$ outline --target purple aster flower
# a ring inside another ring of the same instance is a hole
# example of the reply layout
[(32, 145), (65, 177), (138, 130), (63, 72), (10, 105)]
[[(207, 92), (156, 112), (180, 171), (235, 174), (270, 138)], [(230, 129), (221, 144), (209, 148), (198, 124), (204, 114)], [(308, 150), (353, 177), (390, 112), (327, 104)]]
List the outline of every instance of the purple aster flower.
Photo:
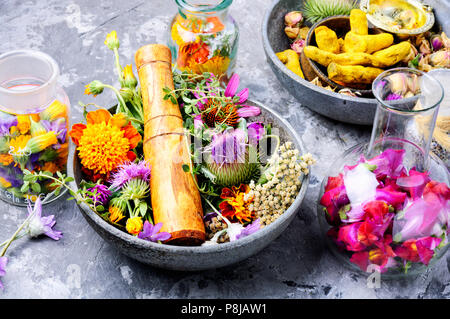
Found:
[(238, 129), (231, 129), (218, 134), (214, 135), (211, 143), (209, 146), (211, 149), (211, 153), (212, 157), (216, 164), (243, 162), (245, 160), (246, 142), (246, 135), (242, 130)]
[(260, 219), (258, 218), (250, 224), (245, 227), (236, 237), (236, 240), (242, 238), (243, 238), (252, 234), (259, 230), (261, 227)]
[(403, 98), (402, 95), (394, 93), (390, 93), (390, 95), (389, 93), (385, 99), (385, 101), (398, 100)]
[(12, 126), (16, 126), (18, 123), (17, 117), (6, 113), (4, 112), (0, 112), (0, 133), (2, 136), (11, 134), (10, 133), (10, 129)]
[[(6, 265), (8, 260), (7, 257), (3, 256), (1, 257), (0, 258), (0, 277), (1, 277), (5, 276), (6, 272)], [(3, 285), (1, 281), (0, 282), (0, 289), (3, 289)]]
[(162, 223), (158, 223), (155, 225), (153, 225), (147, 221), (145, 221), (143, 226), (143, 230), (138, 234), (138, 238), (146, 240), (153, 242), (162, 241), (168, 240), (171, 236), (171, 234), (167, 232), (159, 232), (163, 224)]
[(108, 187), (102, 184), (97, 184), (93, 187), (87, 190), (91, 192), (96, 194), (90, 197), (95, 203), (96, 201), (96, 205), (103, 205), (103, 206), (107, 204), (112, 193), (108, 188)]
[(56, 222), (53, 215), (42, 217), (42, 204), (39, 196), (36, 201), (33, 209), (29, 202), (28, 207), (29, 216), (34, 214), (30, 220), (27, 227), (27, 233), (32, 237), (37, 237), (43, 234), (55, 240), (59, 240), (62, 236), (62, 233), (58, 231), (52, 229)]
[(141, 179), (147, 182), (149, 182), (151, 174), (151, 169), (145, 160), (137, 163), (129, 163), (120, 165), (117, 172), (113, 174), (110, 181), (112, 187), (116, 189), (120, 189), (124, 185), (131, 180), (136, 179)]

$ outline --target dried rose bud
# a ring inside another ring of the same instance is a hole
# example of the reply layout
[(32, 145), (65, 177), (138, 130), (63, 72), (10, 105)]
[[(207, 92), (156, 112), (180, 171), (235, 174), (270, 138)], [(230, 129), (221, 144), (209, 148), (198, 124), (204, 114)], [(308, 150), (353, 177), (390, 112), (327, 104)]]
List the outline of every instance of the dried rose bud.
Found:
[(388, 78), (389, 79), (391, 92), (403, 96), (408, 90), (407, 80), (407, 76), (404, 73), (400, 72), (399, 73), (395, 73), (390, 75)]
[(303, 20), (303, 16), (301, 12), (299, 11), (291, 11), (285, 15), (285, 25), (290, 27), (299, 26)]
[(432, 51), (430, 47), (430, 42), (424, 39), (423, 39), (419, 48), (419, 50), (422, 54), (427, 55), (425, 54), (430, 54)]
[(410, 50), (409, 54), (400, 62), (406, 63), (410, 62), (412, 60), (417, 56), (418, 52), (415, 46), (410, 42)]
[(294, 39), (297, 38), (298, 35), (300, 30), (298, 27), (292, 27), (286, 26), (284, 30), (286, 34), (290, 39)]
[(430, 62), (433, 67), (450, 68), (450, 50), (446, 48), (446, 50), (439, 51), (430, 55)]
[(437, 51), (441, 49), (443, 45), (442, 37), (438, 34), (436, 34), (432, 36), (430, 40), (431, 44), (432, 47), (434, 51)]
[(418, 68), (419, 70), (427, 72), (431, 70), (433, 66), (429, 65), (430, 55), (426, 55), (421, 57), (418, 64)]
[(302, 53), (304, 46), (305, 48), (306, 42), (306, 41), (302, 39), (299, 39), (295, 41), (291, 44), (291, 49), (295, 51), (296, 53), (300, 55)]
[(299, 36), (299, 37), (305, 40), (306, 40), (308, 32), (309, 32), (310, 28), (308, 27), (302, 27), (301, 29), (300, 27)]

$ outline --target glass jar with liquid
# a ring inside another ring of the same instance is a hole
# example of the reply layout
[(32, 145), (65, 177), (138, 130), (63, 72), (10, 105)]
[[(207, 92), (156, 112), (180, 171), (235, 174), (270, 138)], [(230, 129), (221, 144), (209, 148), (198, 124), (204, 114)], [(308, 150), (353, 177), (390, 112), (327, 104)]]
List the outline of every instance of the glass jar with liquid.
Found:
[[(30, 201), (35, 201), (38, 196), (43, 197), (53, 192), (52, 181), (48, 180), (31, 183), (24, 182), (24, 171), (38, 172), (43, 171), (49, 172), (56, 176), (58, 172), (66, 173), (68, 150), (69, 145), (67, 135), (70, 105), (68, 97), (64, 91), (58, 84), (59, 68), (55, 60), (45, 53), (29, 50), (17, 50), (0, 55), (0, 198), (12, 204), (24, 206)], [(56, 197), (45, 201), (53, 201)]]

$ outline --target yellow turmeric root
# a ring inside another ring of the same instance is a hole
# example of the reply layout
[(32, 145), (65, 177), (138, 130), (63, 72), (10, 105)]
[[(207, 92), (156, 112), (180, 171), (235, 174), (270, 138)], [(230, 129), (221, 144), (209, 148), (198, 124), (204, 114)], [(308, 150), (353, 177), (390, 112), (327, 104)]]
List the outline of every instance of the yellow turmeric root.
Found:
[(360, 84), (358, 83), (367, 84), (371, 84), (378, 75), (385, 70), (377, 68), (371, 67), (365, 67), (358, 65), (351, 66), (347, 66), (339, 65), (333, 62), (327, 66), (328, 77), (333, 81), (342, 82), (348, 84)]
[(303, 51), (307, 57), (316, 62), (326, 67), (333, 62), (337, 63), (341, 65), (372, 65), (373, 59), (370, 54), (358, 52), (354, 53), (346, 53), (334, 54), (320, 49), (314, 46), (305, 46)]
[(285, 64), (287, 68), (296, 74), (303, 78), (304, 78), (304, 76), (300, 66), (299, 58), (298, 54), (294, 51), (290, 49), (284, 51), (276, 53), (276, 55), (280, 60), (283, 64)]
[(392, 45), (394, 41), (393, 34), (385, 33), (366, 35), (359, 35), (351, 31), (346, 34), (344, 42), (344, 52), (359, 52), (372, 53), (388, 47)]
[(372, 55), (367, 53), (359, 52), (334, 54), (320, 49), (314, 46), (307, 46), (302, 50), (308, 58), (326, 67), (331, 63), (334, 62), (340, 65), (352, 65), (373, 66), (379, 68), (389, 67), (401, 61), (409, 54), (410, 46), (409, 41), (405, 41), (398, 44), (390, 46), (390, 47), (376, 52)]
[(373, 56), (378, 63), (378, 65), (372, 64), (377, 67), (382, 67), (391, 66), (401, 61), (409, 54), (411, 46), (408, 41), (404, 41), (397, 44), (393, 45), (385, 49), (373, 53)]
[(359, 35), (367, 35), (368, 33), (368, 22), (366, 17), (366, 13), (359, 9), (352, 9), (350, 13), (350, 23), (351, 31)]
[(325, 26), (319, 26), (314, 30), (316, 43), (319, 49), (334, 53), (339, 53), (340, 51), (340, 47), (336, 33), (332, 30)]

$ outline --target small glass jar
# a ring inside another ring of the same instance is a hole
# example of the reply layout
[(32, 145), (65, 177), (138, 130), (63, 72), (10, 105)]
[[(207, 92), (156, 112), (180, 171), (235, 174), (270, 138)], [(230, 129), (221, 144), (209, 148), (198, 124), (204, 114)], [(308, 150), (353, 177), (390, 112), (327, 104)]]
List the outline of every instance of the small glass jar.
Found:
[(207, 72), (215, 74), (223, 83), (227, 83), (233, 72), (235, 65), (238, 46), (239, 34), (238, 27), (235, 21), (228, 13), (228, 8), (233, 0), (175, 0), (178, 6), (178, 12), (173, 19), (169, 27), (168, 44), (172, 54), (172, 60), (178, 71), (188, 71), (198, 75)]
[(374, 95), (378, 102), (369, 148), (369, 157), (374, 157), (389, 148), (398, 149), (405, 148), (404, 164), (407, 169), (415, 168), (422, 172), (427, 171), (430, 147), (439, 107), (443, 97), (443, 87), (436, 79), (419, 70), (407, 68), (395, 68), (382, 73), (373, 81), (372, 90)]
[[(0, 198), (10, 203), (21, 206), (25, 206), (31, 201), (35, 201), (38, 196), (42, 198), (53, 191), (51, 180), (41, 181), (24, 186), (24, 169), (34, 172), (43, 171), (52, 172), (55, 176), (58, 171), (66, 173), (68, 150), (69, 145), (67, 135), (70, 105), (68, 97), (64, 91), (58, 84), (59, 68), (55, 60), (43, 52), (28, 50), (17, 50), (0, 55)], [(50, 202), (56, 198), (45, 201)]]

